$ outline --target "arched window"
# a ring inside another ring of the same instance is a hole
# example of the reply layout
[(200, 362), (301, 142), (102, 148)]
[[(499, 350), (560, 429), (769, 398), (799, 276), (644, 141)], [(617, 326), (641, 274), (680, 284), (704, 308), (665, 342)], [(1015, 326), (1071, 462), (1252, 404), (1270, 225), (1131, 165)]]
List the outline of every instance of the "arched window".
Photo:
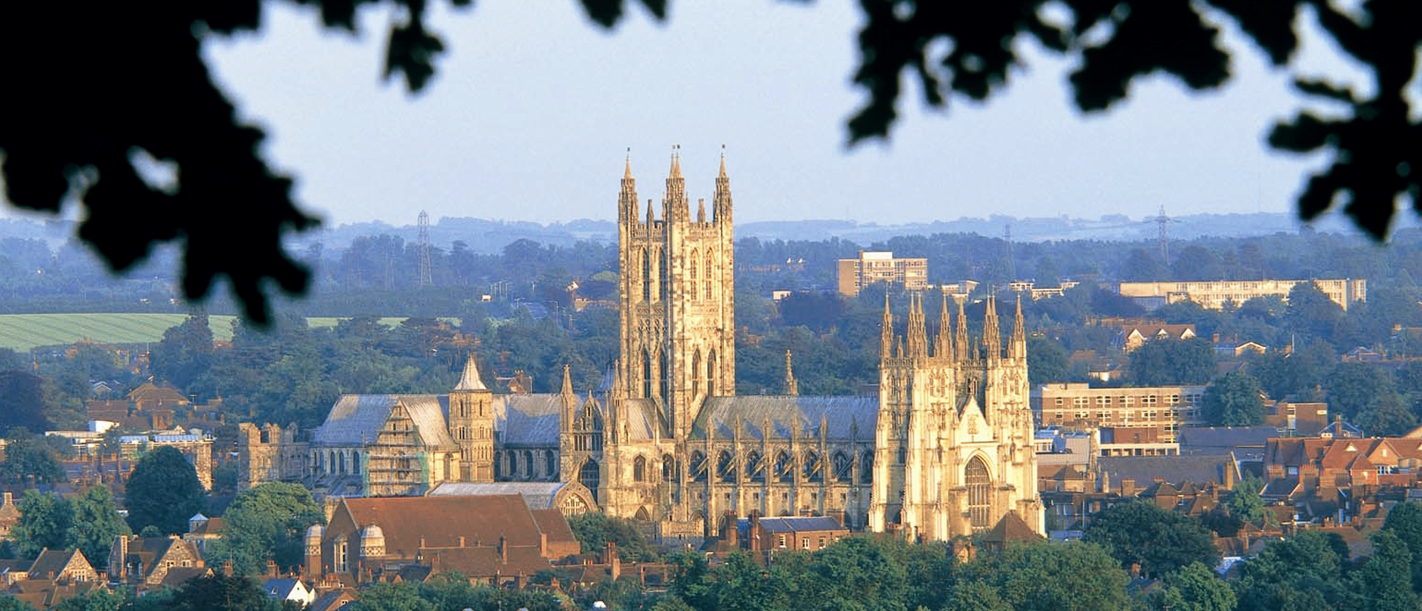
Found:
[(523, 459), (523, 466), (525, 479), (531, 479), (535, 476), (536, 464), (533, 458), (533, 452), (525, 449)]
[(706, 369), (706, 391), (708, 396), (713, 396), (718, 395), (716, 383), (716, 374), (717, 358), (714, 348), (708, 354)]
[(662, 455), (662, 473), (663, 481), (668, 482), (675, 482), (679, 477), (676, 459), (669, 454)]
[(653, 386), (654, 380), (652, 368), (652, 358), (649, 351), (644, 351), (642, 361), (642, 387), (644, 399), (653, 397)]
[(668, 284), (667, 279), (667, 266), (666, 254), (664, 250), (658, 248), (657, 257), (658, 284), (656, 295), (658, 300), (665, 300), (667, 297)]
[(795, 480), (795, 469), (788, 453), (782, 450), (777, 452), (774, 464), (774, 471), (775, 477), (779, 482), (786, 483), (793, 483)]
[(559, 467), (556, 453), (552, 450), (546, 450), (545, 455), (546, 473), (549, 479), (559, 479)]
[(700, 349), (696, 348), (693, 355), (691, 371), (692, 375), (692, 396), (694, 397), (698, 395), (700, 391), (700, 386), (702, 378), (701, 363), (701, 356)]
[(821, 467), (819, 455), (813, 451), (806, 451), (803, 457), (803, 472), (805, 480), (809, 482), (821, 482), (823, 474)]
[(745, 461), (744, 470), (747, 481), (758, 482), (765, 482), (764, 463), (763, 458), (758, 451), (752, 451), (748, 453)]
[(980, 456), (976, 456), (970, 460), (965, 468), (965, 482), (967, 486), (968, 506), (971, 527), (974, 532), (984, 531), (991, 528), (991, 481), (987, 466)]
[(507, 472), (510, 479), (518, 477), (518, 453), (515, 451), (510, 451), (505, 454), (508, 460), (508, 467)]
[(704, 265), (706, 279), (704, 293), (706, 300), (710, 301), (713, 297), (713, 285), (715, 285), (712, 261), (712, 255), (709, 250), (705, 256), (705, 267)]
[(722, 482), (729, 483), (735, 483), (737, 478), (737, 471), (734, 458), (730, 452), (724, 450), (719, 453), (717, 463), (717, 472)]
[(703, 482), (707, 481), (707, 462), (705, 454), (698, 449), (692, 453), (689, 466), (691, 479), (698, 482)]
[(493, 477), (497, 482), (502, 476), (503, 471), (502, 466), (503, 456), (501, 452), (495, 452), (493, 464), (494, 469), (494, 473)]
[(872, 450), (863, 452), (860, 463), (860, 471), (859, 475), (860, 483), (865, 484), (872, 484), (874, 461), (874, 455)]
[(668, 403), (665, 407), (668, 411), (668, 416), (672, 407), (667, 399), (670, 373), (669, 368), (667, 351), (659, 351), (657, 396), (665, 403)]
[(339, 473), (339, 466), (337, 456), (334, 451), (328, 451), (328, 467), (331, 473)]
[(652, 265), (650, 253), (648, 249), (642, 249), (642, 285), (643, 301), (651, 301)]
[(833, 456), (833, 467), (834, 481), (839, 482), (851, 482), (853, 461), (847, 455), (840, 451), (836, 451)]
[(595, 501), (597, 501), (598, 492), (600, 481), (600, 471), (598, 463), (594, 460), (590, 459), (583, 464), (579, 470), (578, 481), (592, 492)]
[(642, 482), (646, 481), (646, 459), (640, 455), (635, 458), (633, 468), (633, 480), (636, 482)]
[(360, 454), (358, 450), (352, 452), (352, 474), (360, 474), (361, 467), (360, 464)]

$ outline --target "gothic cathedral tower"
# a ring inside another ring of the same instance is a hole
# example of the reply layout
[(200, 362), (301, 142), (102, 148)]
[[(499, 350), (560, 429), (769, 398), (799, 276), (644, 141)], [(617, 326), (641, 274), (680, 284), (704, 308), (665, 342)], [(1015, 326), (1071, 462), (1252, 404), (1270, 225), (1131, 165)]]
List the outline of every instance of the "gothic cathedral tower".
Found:
[(494, 482), (494, 416), (492, 406), (492, 392), (482, 383), (473, 355), (469, 355), (459, 382), (449, 394), (449, 431), (461, 448), (461, 470), (459, 480), (472, 482)]
[(1011, 511), (1038, 532), (1043, 532), (1041, 507), (1036, 492), (1036, 463), (1033, 448), (1033, 421), (1029, 406), (1025, 333), (1019, 299), (1011, 338), (1004, 354), (994, 299), (987, 299), (980, 345), (970, 345), (962, 303), (958, 302), (957, 331), (950, 336), (949, 315), (945, 296), (936, 341), (929, 344), (921, 298), (913, 299), (904, 336), (896, 338), (886, 298), (881, 345), (880, 410), (876, 425), (874, 469), (869, 525), (873, 531), (896, 530), (911, 539), (942, 540), (989, 530)]
[(654, 214), (652, 200), (647, 200), (644, 217), (640, 214), (638, 197), (628, 158), (619, 196), (620, 330), (621, 356), (617, 369), (627, 399), (649, 399), (655, 407), (660, 437), (684, 443), (705, 397), (734, 396), (735, 384), (732, 200), (723, 151), (713, 199), (712, 216), (708, 216), (704, 200), (698, 200), (693, 219), (680, 167), (679, 151), (673, 152), (659, 219)]

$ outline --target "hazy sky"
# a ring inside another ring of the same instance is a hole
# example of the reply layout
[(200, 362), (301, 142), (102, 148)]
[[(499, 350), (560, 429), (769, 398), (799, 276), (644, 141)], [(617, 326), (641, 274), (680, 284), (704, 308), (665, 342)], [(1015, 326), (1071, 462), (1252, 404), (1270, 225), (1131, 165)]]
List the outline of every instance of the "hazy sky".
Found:
[[(1193, 95), (1172, 79), (1139, 81), (1128, 101), (1107, 114), (1085, 117), (1071, 108), (1064, 83), (1070, 64), (1033, 53), (1031, 65), (985, 107), (955, 99), (943, 114), (925, 108), (914, 86), (907, 89), (891, 139), (847, 149), (845, 121), (865, 98), (849, 84), (856, 60), (857, 7), (845, 0), (822, 0), (809, 5), (761, 0), (672, 1), (668, 23), (658, 23), (638, 7), (611, 33), (591, 24), (574, 1), (481, 0), (472, 10), (447, 13), (442, 3), (430, 22), (449, 46), (427, 91), (411, 97), (400, 82), (379, 80), (388, 12), (363, 12), (361, 36), (323, 33), (315, 13), (269, 2), (262, 36), (210, 43), (205, 51), (246, 119), (267, 128), (269, 160), (297, 178), (299, 203), (333, 225), (374, 220), (409, 226), (419, 215), (542, 221), (612, 219), (627, 148), (642, 199), (660, 199), (671, 147), (680, 143), (689, 196), (709, 199), (723, 143), (739, 221), (836, 218), (891, 223), (1003, 215), (1097, 217), (1104, 214), (1153, 215), (1162, 204), (1169, 213), (1288, 211), (1308, 169), (1324, 162), (1268, 152), (1263, 139), (1269, 125), (1300, 107), (1283, 74), (1270, 70), (1256, 51), (1236, 37), (1235, 78), (1222, 92)], [(1310, 47), (1307, 54), (1329, 65), (1328, 50)]]

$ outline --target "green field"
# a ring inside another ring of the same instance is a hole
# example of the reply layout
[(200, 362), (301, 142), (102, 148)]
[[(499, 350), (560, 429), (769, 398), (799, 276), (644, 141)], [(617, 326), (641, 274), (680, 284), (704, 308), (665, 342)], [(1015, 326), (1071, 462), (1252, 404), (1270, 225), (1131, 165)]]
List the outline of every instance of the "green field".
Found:
[[(26, 314), (0, 315), (0, 347), (26, 353), (37, 347), (67, 345), (83, 340), (112, 344), (132, 344), (155, 343), (161, 340), (165, 331), (182, 323), (188, 318), (185, 314), (109, 313), (82, 313), (78, 314)], [(209, 325), (216, 340), (231, 341), (233, 316), (210, 315)], [(307, 318), (309, 327), (333, 327), (343, 318), (333, 317)], [(400, 317), (380, 318), (381, 323), (390, 327), (398, 326), (405, 318)], [(445, 319), (457, 325), (458, 319)]]

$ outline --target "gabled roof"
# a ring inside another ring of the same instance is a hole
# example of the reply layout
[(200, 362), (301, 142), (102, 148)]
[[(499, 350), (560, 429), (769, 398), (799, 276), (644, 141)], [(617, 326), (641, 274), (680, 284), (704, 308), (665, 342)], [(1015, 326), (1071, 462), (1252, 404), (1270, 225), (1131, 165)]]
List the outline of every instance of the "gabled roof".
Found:
[(313, 431), (313, 443), (320, 445), (364, 445), (375, 441), (381, 429), (398, 405), (403, 406), (413, 422), (424, 447), (449, 447), (458, 445), (449, 433), (446, 417), (447, 409), (447, 395), (391, 395), (342, 395), (329, 413), (325, 422)]
[(129, 393), (127, 397), (131, 402), (152, 405), (183, 405), (188, 403), (188, 398), (175, 389), (165, 384), (161, 386), (150, 381), (142, 384)]
[[(355, 498), (341, 498), (342, 511), (348, 511), (357, 529), (376, 524), (384, 531), (387, 556), (414, 558), (423, 545), (427, 548), (457, 548), (462, 536), (467, 546), (496, 544), (502, 536), (508, 545), (538, 548), (541, 544), (540, 531), (536, 520), (523, 499), (517, 495)], [(327, 537), (333, 536), (333, 530), (327, 529)]]
[(73, 564), (76, 568), (85, 567), (92, 571), (92, 566), (78, 549), (66, 550), (51, 550), (45, 549), (38, 555), (28, 571), (31, 579), (55, 579)]
[(1023, 542), (1044, 540), (1043, 536), (1039, 534), (1030, 526), (1014, 511), (1008, 511), (993, 528), (983, 535), (982, 543), (991, 543), (1004, 544), (1012, 542)]
[[(848, 530), (833, 518), (822, 516), (783, 516), (779, 517), (764, 517), (758, 518), (759, 527), (769, 533), (785, 533), (819, 531)], [(748, 519), (740, 519), (737, 523), (744, 522), (749, 525)]]

